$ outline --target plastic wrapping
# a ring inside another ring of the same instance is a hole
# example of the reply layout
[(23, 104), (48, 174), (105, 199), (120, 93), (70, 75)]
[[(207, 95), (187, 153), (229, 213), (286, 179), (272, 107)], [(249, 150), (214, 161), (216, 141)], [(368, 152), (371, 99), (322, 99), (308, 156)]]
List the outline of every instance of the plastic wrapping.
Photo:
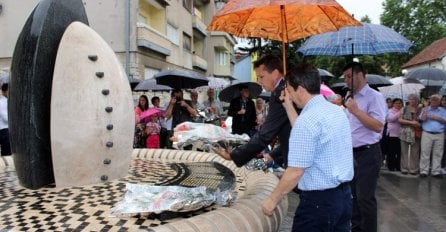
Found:
[(234, 199), (234, 193), (230, 191), (219, 192), (221, 191), (210, 192), (205, 186), (202, 186), (191, 188), (179, 186), (154, 186), (148, 185), (127, 183), (126, 188), (126, 192), (123, 198), (112, 210), (110, 216), (115, 217), (128, 217), (154, 213), (159, 214), (166, 211), (173, 212), (188, 212), (197, 210), (209, 206), (214, 203), (222, 205), (229, 205)]
[(248, 135), (236, 135), (232, 134), (227, 130), (221, 127), (211, 124), (205, 123), (201, 123), (185, 122), (180, 124), (175, 127), (174, 131), (174, 135), (176, 142), (174, 143), (174, 147), (180, 149), (186, 146), (191, 145), (194, 147), (203, 151), (211, 151), (211, 148), (215, 146), (217, 142), (218, 143), (228, 143), (232, 145), (238, 145), (246, 143), (250, 138)]

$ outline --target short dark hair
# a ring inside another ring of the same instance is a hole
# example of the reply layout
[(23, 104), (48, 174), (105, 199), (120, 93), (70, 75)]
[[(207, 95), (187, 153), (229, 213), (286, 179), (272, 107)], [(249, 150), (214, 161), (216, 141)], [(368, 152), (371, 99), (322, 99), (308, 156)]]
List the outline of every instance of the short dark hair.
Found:
[(174, 96), (175, 93), (182, 93), (182, 90), (178, 88), (176, 88), (172, 90), (171, 95), (172, 96)]
[(282, 61), (279, 57), (272, 55), (266, 55), (260, 58), (260, 59), (253, 62), (254, 68), (257, 68), (261, 66), (259, 65), (264, 65), (266, 71), (267, 71), (270, 73), (274, 71), (276, 69), (281, 73), (283, 73), (283, 66)]
[(3, 83), (1, 87), (1, 89), (3, 92), (8, 91), (9, 84), (7, 83)]
[(295, 91), (300, 85), (307, 90), (311, 94), (320, 94), (320, 87), (321, 81), (320, 77), (319, 72), (313, 65), (307, 63), (303, 63), (298, 65), (293, 68), (286, 74), (285, 79), (288, 85), (292, 86)]
[(155, 96), (151, 98), (151, 100), (152, 106), (157, 99), (159, 102), (160, 98), (157, 96)]
[(352, 68), (353, 72), (354, 73), (358, 73), (360, 72), (364, 74), (365, 76), (365, 70), (362, 64), (358, 62), (351, 62), (347, 64), (346, 64), (343, 69), (342, 71), (344, 72), (349, 69)]

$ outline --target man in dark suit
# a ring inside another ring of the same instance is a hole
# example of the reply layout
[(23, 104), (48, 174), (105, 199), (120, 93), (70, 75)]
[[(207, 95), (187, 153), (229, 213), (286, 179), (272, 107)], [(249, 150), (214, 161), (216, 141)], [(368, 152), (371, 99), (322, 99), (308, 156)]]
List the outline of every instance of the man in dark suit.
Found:
[(266, 91), (271, 92), (271, 94), (268, 113), (264, 123), (258, 132), (250, 139), (248, 143), (236, 148), (230, 154), (224, 149), (216, 149), (216, 153), (226, 160), (233, 160), (238, 167), (242, 166), (255, 157), (266, 148), (278, 136), (280, 145), (269, 154), (265, 155), (265, 159), (270, 162), (272, 157), (275, 162), (285, 167), (287, 166), (288, 141), (291, 127), (285, 108), (284, 108), (280, 97), (285, 85), (282, 77), (283, 75), (283, 67), (281, 59), (272, 55), (267, 55), (254, 62), (254, 67), (257, 77), (257, 81)]

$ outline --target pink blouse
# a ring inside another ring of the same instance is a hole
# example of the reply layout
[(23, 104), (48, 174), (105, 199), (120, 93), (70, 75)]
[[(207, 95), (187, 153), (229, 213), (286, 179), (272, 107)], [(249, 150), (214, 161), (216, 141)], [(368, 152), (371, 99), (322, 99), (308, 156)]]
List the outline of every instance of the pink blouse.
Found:
[(391, 108), (388, 113), (387, 118), (387, 135), (390, 137), (399, 137), (400, 130), (400, 126), (399, 119), (401, 111), (395, 108)]

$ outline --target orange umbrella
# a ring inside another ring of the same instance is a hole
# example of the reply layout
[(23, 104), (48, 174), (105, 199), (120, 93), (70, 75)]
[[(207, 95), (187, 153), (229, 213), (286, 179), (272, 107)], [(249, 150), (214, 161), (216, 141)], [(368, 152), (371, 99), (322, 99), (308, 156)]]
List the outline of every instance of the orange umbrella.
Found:
[(276, 40), (282, 42), (283, 53), (284, 71), (286, 71), (285, 60), (285, 44), (295, 40), (313, 35), (336, 30), (343, 26), (358, 26), (362, 24), (356, 20), (334, 0), (230, 0), (224, 7), (217, 12), (207, 30), (216, 31), (224, 31), (235, 36), (242, 37), (252, 37)]

